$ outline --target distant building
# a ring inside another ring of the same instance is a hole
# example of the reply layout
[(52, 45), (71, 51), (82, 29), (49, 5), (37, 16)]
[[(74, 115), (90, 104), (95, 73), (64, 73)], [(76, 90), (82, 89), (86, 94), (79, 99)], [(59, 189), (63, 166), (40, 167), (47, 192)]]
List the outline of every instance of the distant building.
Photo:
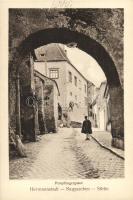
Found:
[(110, 125), (110, 111), (109, 100), (110, 98), (107, 82), (105, 81), (101, 83), (99, 90), (99, 94), (97, 100), (98, 110), (99, 122), (98, 127), (102, 130), (108, 130)]
[(90, 115), (92, 118), (92, 122), (94, 127), (99, 128), (99, 129), (105, 131), (103, 130), (111, 131), (111, 124), (110, 107), (110, 97), (109, 90), (108, 86), (107, 81), (103, 81), (105, 82), (102, 82), (99, 88), (96, 88), (93, 84), (91, 87), (91, 91), (93, 91), (91, 97), (92, 102), (90, 106), (91, 108)]
[(65, 124), (65, 118), (67, 118), (67, 121), (72, 121), (81, 122), (84, 118), (85, 115), (88, 115), (88, 94), (87, 90), (88, 82), (89, 82), (76, 68), (70, 61), (67, 56), (67, 52), (65, 50), (63, 45), (55, 44), (51, 44), (43, 46), (35, 50), (35, 55), (34, 68), (42, 74), (56, 81), (58, 85), (60, 93), (60, 95), (58, 99), (58, 109), (59, 107), (58, 119), (61, 120), (61, 118)]
[(88, 114), (90, 119), (92, 123), (93, 128), (94, 127), (97, 127), (97, 119), (98, 121), (97, 116), (98, 111), (97, 110), (97, 106), (96, 101), (98, 93), (98, 89), (93, 83), (89, 83), (91, 84), (88, 84)]

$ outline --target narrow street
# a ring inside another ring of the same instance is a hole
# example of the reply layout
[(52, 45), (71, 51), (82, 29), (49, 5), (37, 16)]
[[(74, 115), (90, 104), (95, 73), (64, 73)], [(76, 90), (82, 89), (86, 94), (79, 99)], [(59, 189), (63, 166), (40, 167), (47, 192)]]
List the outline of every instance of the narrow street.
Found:
[(77, 179), (106, 178), (120, 178), (124, 177), (124, 160), (123, 160), (100, 146), (92, 137), (90, 141), (85, 139), (85, 135), (80, 132), (80, 129), (66, 128), (60, 128), (58, 134), (49, 134), (43, 135), (39, 141), (35, 143), (29, 143), (25, 144), (27, 151), (27, 158), (21, 158), (10, 160), (10, 179), (74, 179), (79, 178)]

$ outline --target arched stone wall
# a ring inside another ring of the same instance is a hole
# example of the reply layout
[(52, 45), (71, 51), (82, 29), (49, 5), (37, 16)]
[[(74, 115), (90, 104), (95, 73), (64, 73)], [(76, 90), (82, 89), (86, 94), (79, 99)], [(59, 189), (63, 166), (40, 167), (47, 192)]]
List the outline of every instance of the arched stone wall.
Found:
[[(17, 36), (12, 38), (12, 29), (11, 27), (10, 48), (10, 66), (9, 71), (19, 71), (21, 64), (25, 58), (33, 49), (46, 44), (54, 42), (57, 43), (61, 43), (66, 44), (72, 42), (76, 42), (78, 47), (79, 48), (94, 57), (101, 67), (106, 75), (110, 90), (111, 98), (111, 111), (112, 129), (113, 143), (116, 147), (115, 138), (120, 139), (124, 137), (124, 130), (123, 107), (123, 91), (121, 81), (121, 76), (120, 76), (122, 69), (118, 70), (120, 65), (116, 65), (116, 62), (114, 62), (110, 55), (110, 51), (107, 51), (108, 48), (104, 48), (103, 42), (98, 41), (93, 39), (88, 35), (82, 33), (82, 29), (76, 31), (71, 30), (71, 27), (64, 28), (61, 24), (55, 23), (55, 19), (53, 14), (53, 20), (50, 20), (46, 17), (47, 22), (43, 24), (42, 21), (37, 24), (38, 20), (43, 20), (38, 15), (38, 19), (35, 19), (31, 12), (24, 11), (23, 13), (21, 28), (19, 38), (17, 34)], [(67, 19), (62, 18), (65, 20), (66, 27), (68, 24)], [(48, 20), (50, 23), (51, 27), (46, 29), (46, 25), (49, 27)], [(10, 93), (10, 97), (13, 90), (11, 88)], [(12, 19), (13, 17), (18, 15), (11, 15)], [(28, 23), (24, 26), (24, 21)], [(29, 22), (33, 22), (33, 24), (29, 24)], [(116, 60), (115, 56), (113, 60)], [(18, 19), (15, 21), (18, 22)], [(39, 11), (42, 12), (44, 11)], [(13, 117), (13, 112), (12, 115)]]

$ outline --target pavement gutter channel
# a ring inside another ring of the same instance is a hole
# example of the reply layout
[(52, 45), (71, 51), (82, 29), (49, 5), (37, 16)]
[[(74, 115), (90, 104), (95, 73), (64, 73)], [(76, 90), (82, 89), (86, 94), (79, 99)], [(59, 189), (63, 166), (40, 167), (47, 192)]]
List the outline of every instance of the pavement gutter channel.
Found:
[(125, 160), (125, 158), (117, 153), (111, 149), (100, 143), (95, 137), (91, 135), (91, 136), (93, 139), (94, 140), (102, 147), (107, 150), (109, 151), (118, 157), (124, 160)]

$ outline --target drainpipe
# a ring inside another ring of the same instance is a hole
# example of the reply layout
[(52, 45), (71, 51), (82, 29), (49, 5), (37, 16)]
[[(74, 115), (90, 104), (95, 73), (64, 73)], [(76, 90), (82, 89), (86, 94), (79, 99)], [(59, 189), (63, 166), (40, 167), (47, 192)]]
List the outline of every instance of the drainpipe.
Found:
[(16, 83), (16, 134), (20, 136), (20, 139), (22, 135), (21, 134), (21, 121), (20, 106), (20, 80), (19, 73), (17, 70)]
[(33, 97), (33, 122), (34, 126), (32, 132), (33, 130), (32, 141), (35, 142), (36, 142), (37, 136), (39, 134), (38, 121), (38, 107), (35, 97), (34, 99), (35, 95), (35, 92), (36, 94), (35, 89), (35, 81), (34, 66), (34, 62), (32, 54), (30, 52), (29, 56), (30, 62), (30, 66), (31, 82), (31, 90)]
[(46, 55), (47, 57), (47, 52), (45, 52), (45, 57), (44, 55), (45, 63), (44, 61), (45, 65), (45, 69), (44, 74), (46, 76), (48, 76), (47, 69), (47, 59)]

